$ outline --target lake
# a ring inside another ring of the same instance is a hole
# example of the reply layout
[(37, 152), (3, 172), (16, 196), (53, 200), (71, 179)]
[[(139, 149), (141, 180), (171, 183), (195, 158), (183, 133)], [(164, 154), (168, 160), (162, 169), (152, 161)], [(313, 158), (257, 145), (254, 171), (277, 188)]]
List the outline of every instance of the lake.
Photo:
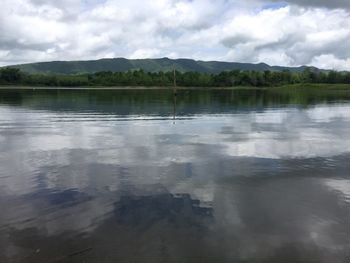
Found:
[(12, 89), (0, 89), (0, 262), (122, 262), (181, 262), (236, 262), (253, 263), (350, 262), (350, 91), (321, 89), (221, 90), (180, 90), (175, 98), (171, 90), (71, 90), (67, 89), (35, 90)]

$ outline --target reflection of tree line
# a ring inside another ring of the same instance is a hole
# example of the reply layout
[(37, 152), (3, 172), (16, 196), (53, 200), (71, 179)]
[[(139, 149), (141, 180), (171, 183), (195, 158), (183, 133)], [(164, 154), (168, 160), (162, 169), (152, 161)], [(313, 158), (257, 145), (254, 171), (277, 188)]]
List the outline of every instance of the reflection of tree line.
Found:
[[(135, 114), (143, 114), (172, 115), (175, 104), (173, 90), (106, 90), (102, 91), (94, 90), (0, 90), (0, 103), (5, 104), (20, 105), (32, 108), (38, 108), (50, 110), (72, 110), (83, 111), (85, 110), (118, 114), (122, 115)], [(272, 106), (282, 106), (290, 104), (296, 104), (304, 106), (334, 101), (350, 100), (350, 92), (323, 88), (319, 89), (309, 88), (304, 88), (293, 88), (289, 89), (279, 88), (263, 90), (259, 89), (239, 90), (178, 90), (176, 98), (176, 111), (178, 115), (194, 114), (203, 112), (210, 113), (218, 113), (238, 109), (253, 109)]]

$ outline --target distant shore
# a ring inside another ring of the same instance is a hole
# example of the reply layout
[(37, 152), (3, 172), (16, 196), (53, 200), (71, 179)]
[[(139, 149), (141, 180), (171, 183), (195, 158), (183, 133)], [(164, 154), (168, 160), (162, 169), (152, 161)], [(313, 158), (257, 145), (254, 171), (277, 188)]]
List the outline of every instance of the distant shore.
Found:
[[(317, 88), (337, 90), (350, 90), (350, 84), (294, 84), (292, 85), (287, 85), (271, 87), (262, 87), (246, 86), (224, 87), (176, 87), (177, 90), (259, 90), (282, 89), (300, 89)], [(153, 86), (149, 87), (143, 86), (92, 86), (70, 87), (42, 86), (23, 86), (7, 85), (1, 86), (0, 84), (0, 90), (20, 89), (21, 90), (170, 90), (174, 90), (174, 87), (161, 87)]]
[[(174, 87), (152, 87), (136, 86), (132, 86), (118, 87), (120, 86), (110, 87), (103, 86), (99, 87), (95, 86), (67, 87), (50, 87), (52, 86), (45, 87), (41, 87), (19, 86), (0, 86), (1, 91), (2, 90), (16, 89), (27, 90), (174, 90)], [(252, 87), (242, 86), (239, 86), (235, 87), (176, 87), (177, 90), (231, 90), (240, 89), (238, 90), (246, 89), (251, 90), (268, 89), (268, 87)]]

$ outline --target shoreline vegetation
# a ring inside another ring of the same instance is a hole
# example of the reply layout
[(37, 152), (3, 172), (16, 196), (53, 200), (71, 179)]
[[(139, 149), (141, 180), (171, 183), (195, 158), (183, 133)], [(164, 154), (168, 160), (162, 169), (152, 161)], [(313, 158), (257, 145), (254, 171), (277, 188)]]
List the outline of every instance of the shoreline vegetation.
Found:
[[(350, 84), (289, 84), (285, 85), (270, 87), (242, 86), (222, 87), (176, 87), (176, 89), (180, 91), (183, 90), (282, 90), (287, 89), (291, 90), (314, 89), (322, 90), (343, 91), (350, 91)], [(63, 86), (32, 86), (10, 85), (0, 85), (0, 90), (16, 89), (19, 90), (173, 90), (173, 86), (122, 86)]]
[[(325, 71), (315, 71), (310, 68), (306, 68), (303, 72), (277, 71), (243, 71), (239, 70), (229, 71), (225, 71), (218, 74), (213, 74), (194, 72), (176, 72), (176, 81), (178, 89), (196, 89), (200, 88), (219, 89), (260, 89), (285, 87), (304, 88), (329, 88), (342, 90), (346, 89), (350, 89), (350, 72)], [(16, 68), (0, 68), (0, 88), (5, 89), (14, 87), (24, 89), (106, 89), (166, 89), (173, 88), (174, 76), (173, 72), (160, 72), (154, 73), (141, 70), (122, 72), (102, 72), (71, 75), (45, 74), (31, 74), (23, 72)]]

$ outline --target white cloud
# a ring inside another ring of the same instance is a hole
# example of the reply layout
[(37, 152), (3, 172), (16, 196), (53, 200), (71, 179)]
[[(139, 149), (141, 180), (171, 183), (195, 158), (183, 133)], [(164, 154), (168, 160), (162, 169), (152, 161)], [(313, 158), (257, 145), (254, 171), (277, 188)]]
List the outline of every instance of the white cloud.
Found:
[(344, 59), (340, 59), (336, 57), (332, 54), (325, 54), (313, 58), (312, 62), (310, 63), (313, 65), (320, 68), (339, 69), (349, 70), (350, 68), (350, 58)]
[(184, 57), (208, 60), (226, 60), (242, 62), (265, 62), (270, 64), (295, 66), (305, 64), (321, 65), (326, 68), (350, 69), (350, 36), (350, 17), (344, 1), (338, 1), (335, 9), (327, 4), (308, 7), (301, 1), (285, 1), (298, 5), (287, 6), (279, 4), (266, 5), (276, 1), (260, 0), (238, 1), (184, 0), (130, 1), (112, 0), (101, 1), (97, 0), (50, 1), (38, 0), (2, 0), (0, 27), (0, 65), (39, 61), (57, 60), (93, 59), (112, 56), (134, 58), (157, 57), (169, 56), (174, 57)]
[(130, 56), (131, 59), (140, 59), (154, 57), (158, 56), (160, 53), (158, 49), (138, 49), (132, 54)]
[[(228, 54), (228, 59), (242, 61), (254, 62), (263, 61), (272, 64), (280, 64), (293, 65), (312, 64), (313, 59), (324, 54), (331, 54), (336, 58), (346, 61), (350, 54), (347, 48), (350, 44), (349, 38), (350, 34), (350, 22), (348, 14), (342, 10), (335, 10), (335, 11), (316, 9), (311, 10), (297, 9), (289, 7), (285, 7), (277, 10), (270, 9), (262, 11), (256, 14), (240, 16), (233, 18), (231, 22), (226, 25), (223, 30), (225, 37), (221, 42), (231, 50)], [(327, 67), (331, 65), (326, 64), (323, 66)], [(350, 63), (346, 66), (350, 69)]]

